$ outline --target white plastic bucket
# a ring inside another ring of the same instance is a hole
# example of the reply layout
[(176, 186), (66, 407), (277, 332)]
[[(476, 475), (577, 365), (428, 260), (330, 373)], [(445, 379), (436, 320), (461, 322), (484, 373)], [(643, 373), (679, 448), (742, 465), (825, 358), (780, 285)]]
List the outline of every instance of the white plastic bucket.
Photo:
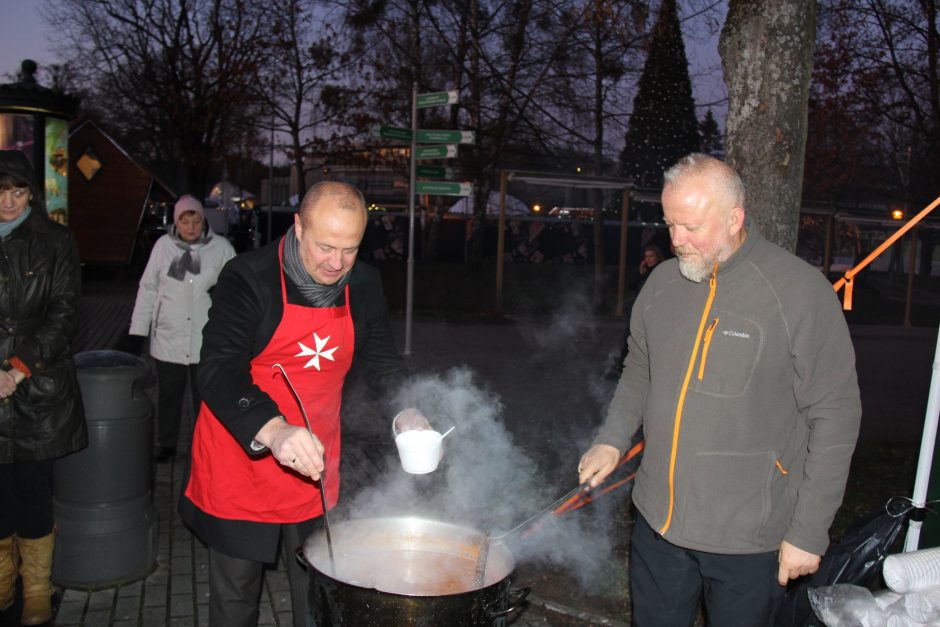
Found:
[(409, 430), (400, 433), (394, 437), (401, 461), (403, 470), (411, 474), (424, 474), (432, 472), (437, 468), (442, 456), (442, 435), (439, 431), (425, 430)]

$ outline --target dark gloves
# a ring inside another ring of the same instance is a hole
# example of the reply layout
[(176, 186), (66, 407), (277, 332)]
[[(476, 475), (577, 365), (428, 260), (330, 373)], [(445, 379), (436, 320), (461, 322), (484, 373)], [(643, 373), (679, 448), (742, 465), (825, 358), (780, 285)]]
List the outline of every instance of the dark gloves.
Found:
[(124, 334), (118, 341), (115, 347), (115, 350), (136, 355), (141, 355), (144, 347), (145, 337), (136, 335)]

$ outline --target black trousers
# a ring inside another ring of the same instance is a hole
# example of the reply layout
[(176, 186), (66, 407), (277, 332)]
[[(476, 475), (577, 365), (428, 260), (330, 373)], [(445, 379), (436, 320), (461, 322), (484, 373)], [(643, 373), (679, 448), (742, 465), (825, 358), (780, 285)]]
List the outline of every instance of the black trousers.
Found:
[(194, 416), (198, 413), (201, 399), (197, 386), (197, 364), (188, 365), (177, 364), (154, 359), (156, 373), (158, 381), (158, 420), (157, 441), (158, 447), (176, 449), (178, 440), (181, 418), (183, 399), (188, 378), (192, 397)]
[(637, 514), (632, 536), (629, 570), (633, 605), (633, 624), (642, 627), (656, 626), (673, 627), (693, 624), (703, 595), (708, 625), (718, 627), (755, 627), (773, 625), (776, 611), (786, 589), (777, 583), (778, 560), (776, 552), (742, 555), (716, 554), (685, 549), (669, 543), (651, 528), (641, 515)]
[[(210, 547), (210, 586), (209, 627), (254, 627), (258, 624), (260, 596), (262, 587), (264, 563), (232, 557)], [(291, 602), (294, 627), (307, 627), (307, 609), (308, 575), (296, 559), (295, 550), (301, 546), (311, 529), (311, 523), (281, 525), (281, 557), (286, 566), (291, 595)]]
[(52, 482), (53, 460), (18, 462), (0, 464), (0, 538), (5, 538), (15, 533), (22, 538), (35, 539), (48, 535), (53, 529), (53, 501)]

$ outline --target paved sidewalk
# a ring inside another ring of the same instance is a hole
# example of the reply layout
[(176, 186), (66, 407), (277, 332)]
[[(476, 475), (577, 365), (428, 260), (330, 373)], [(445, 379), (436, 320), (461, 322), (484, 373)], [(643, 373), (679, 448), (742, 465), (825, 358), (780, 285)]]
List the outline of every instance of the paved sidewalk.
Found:
[[(144, 579), (119, 586), (92, 590), (62, 589), (55, 619), (55, 625), (145, 627), (170, 625), (182, 627), (208, 624), (208, 550), (183, 524), (176, 510), (185, 462), (188, 456), (193, 425), (193, 417), (189, 403), (184, 403), (177, 457), (173, 462), (155, 465), (152, 495), (157, 518), (158, 544), (154, 571)], [(80, 307), (80, 325), (74, 346), (75, 352), (115, 348), (128, 327), (138, 284), (130, 281), (86, 282)], [(293, 625), (287, 577), (281, 566), (266, 571), (259, 625)], [(155, 390), (151, 389), (149, 395), (155, 400)]]
[[(156, 570), (145, 579), (121, 586), (91, 591), (67, 589), (63, 592), (54, 624), (64, 627), (72, 625), (130, 627), (155, 627), (167, 625), (182, 627), (208, 624), (208, 550), (185, 527), (176, 511), (185, 460), (189, 450), (189, 438), (183, 435), (180, 441), (176, 462), (156, 465), (153, 500), (158, 517), (158, 545)], [(259, 625), (292, 626), (292, 615), (286, 574), (279, 564), (276, 569), (267, 570), (262, 595)], [(181, 434), (192, 433), (192, 414), (188, 411), (181, 426)]]
[[(188, 438), (181, 437), (176, 461), (156, 466), (154, 505), (159, 517), (157, 563), (154, 572), (141, 581), (91, 591), (67, 589), (62, 592), (54, 624), (61, 627), (77, 626), (156, 627), (168, 625), (183, 627), (208, 625), (208, 606), (209, 594), (207, 549), (183, 524), (175, 509), (180, 493), (184, 461), (189, 449)], [(607, 625), (611, 627), (626, 627), (626, 623), (534, 595), (512, 625), (523, 627), (541, 627), (583, 625)], [(261, 600), (259, 625), (266, 626), (290, 627), (293, 623), (288, 580), (281, 561), (266, 571)], [(360, 446), (356, 454), (358, 458), (377, 447), (374, 442)], [(184, 434), (191, 431), (192, 417), (187, 415), (181, 430)]]

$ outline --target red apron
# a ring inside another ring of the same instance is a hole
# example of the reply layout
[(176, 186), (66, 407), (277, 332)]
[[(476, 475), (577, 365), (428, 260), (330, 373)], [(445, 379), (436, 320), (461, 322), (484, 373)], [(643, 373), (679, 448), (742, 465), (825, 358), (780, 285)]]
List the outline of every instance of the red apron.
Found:
[[(303, 416), (283, 376), (273, 364), (280, 363), (303, 402), (314, 433), (324, 445), (327, 504), (331, 508), (337, 503), (340, 481), (340, 410), (343, 382), (352, 362), (354, 343), (354, 329), (349, 307), (349, 290), (346, 286), (346, 305), (337, 307), (319, 308), (288, 304), (281, 261), (281, 290), (283, 313), (280, 323), (266, 348), (251, 361), (251, 379), (261, 390), (269, 395), (290, 424), (306, 428)], [(294, 523), (322, 515), (319, 484), (280, 465), (270, 453), (250, 457), (203, 402), (196, 424), (192, 447), (192, 468), (186, 496), (204, 512), (220, 518), (275, 523)]]

